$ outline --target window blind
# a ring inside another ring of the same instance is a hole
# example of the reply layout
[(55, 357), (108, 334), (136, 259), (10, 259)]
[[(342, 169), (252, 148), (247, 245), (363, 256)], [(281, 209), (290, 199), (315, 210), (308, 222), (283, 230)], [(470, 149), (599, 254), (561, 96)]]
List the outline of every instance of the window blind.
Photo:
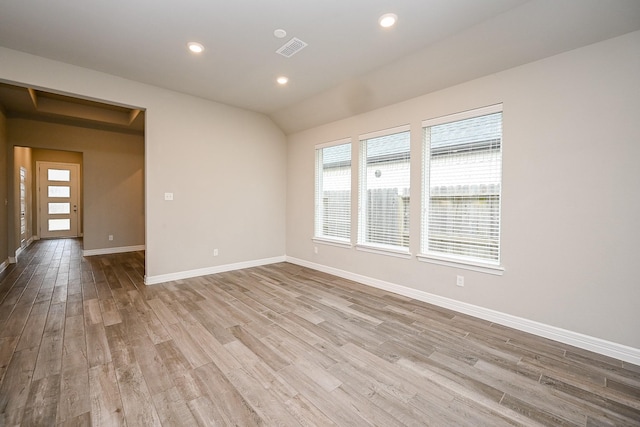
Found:
[(361, 138), (360, 214), (359, 243), (385, 248), (407, 250), (409, 246), (410, 168), (410, 133), (407, 126), (388, 131), (393, 133), (379, 135), (379, 133)]
[(423, 218), (423, 229), (422, 252), (455, 257), (487, 263), (500, 264), (500, 220), (502, 165), (502, 110), (496, 106), (487, 110), (474, 111), (448, 118), (424, 122), (424, 187), (423, 202), (427, 211)]
[(315, 237), (344, 242), (350, 242), (351, 214), (351, 142), (316, 148), (315, 233)]

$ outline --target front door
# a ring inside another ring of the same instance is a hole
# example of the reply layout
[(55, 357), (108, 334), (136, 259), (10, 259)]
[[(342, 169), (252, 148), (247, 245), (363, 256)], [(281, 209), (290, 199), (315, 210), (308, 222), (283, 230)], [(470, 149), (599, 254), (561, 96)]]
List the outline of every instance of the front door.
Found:
[(39, 236), (44, 238), (78, 237), (79, 209), (79, 165), (67, 163), (37, 162), (38, 169), (39, 207)]

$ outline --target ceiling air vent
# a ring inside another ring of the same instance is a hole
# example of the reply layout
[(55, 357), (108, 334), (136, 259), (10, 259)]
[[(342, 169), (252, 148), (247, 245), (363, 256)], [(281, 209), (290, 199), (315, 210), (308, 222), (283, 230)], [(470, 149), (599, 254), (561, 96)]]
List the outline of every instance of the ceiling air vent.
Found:
[(299, 39), (294, 37), (284, 45), (275, 52), (285, 57), (289, 58), (307, 46), (307, 43)]

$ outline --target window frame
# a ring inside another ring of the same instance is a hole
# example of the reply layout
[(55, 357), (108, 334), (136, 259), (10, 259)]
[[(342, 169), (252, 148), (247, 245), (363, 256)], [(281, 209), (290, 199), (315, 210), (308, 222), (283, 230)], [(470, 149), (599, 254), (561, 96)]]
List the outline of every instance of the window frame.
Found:
[[(314, 147), (315, 165), (314, 198), (314, 228), (312, 240), (315, 242), (340, 247), (352, 247), (352, 210), (353, 204), (352, 187), (353, 165), (353, 147), (351, 138), (345, 138), (334, 141), (318, 144)], [(349, 205), (347, 214), (349, 237), (343, 238), (336, 236), (326, 235), (322, 233), (324, 216), (323, 179), (323, 158), (321, 154), (324, 149), (343, 145), (349, 145), (349, 175), (348, 179), (349, 185)]]
[(389, 136), (400, 133), (408, 133), (409, 143), (409, 155), (408, 159), (409, 169), (408, 174), (409, 178), (408, 182), (409, 194), (409, 208), (410, 210), (411, 188), (411, 139), (410, 124), (403, 125), (363, 134), (359, 136), (359, 151), (358, 160), (359, 164), (358, 189), (358, 227), (356, 249), (362, 251), (403, 258), (411, 258), (410, 247), (410, 230), (407, 230), (409, 244), (406, 247), (366, 241), (367, 229), (368, 202), (367, 191), (367, 150), (366, 145), (368, 140), (381, 137)]
[(420, 252), (417, 256), (418, 260), (431, 263), (482, 272), (501, 276), (505, 270), (502, 264), (502, 208), (503, 204), (502, 189), (503, 177), (502, 173), (503, 165), (503, 137), (504, 131), (501, 132), (500, 141), (500, 183), (498, 195), (498, 251), (497, 262), (477, 257), (452, 254), (428, 250), (429, 240), (429, 224), (431, 191), (430, 184), (431, 162), (431, 149), (426, 137), (426, 129), (435, 126), (498, 113), (504, 113), (502, 103), (425, 120), (422, 123), (422, 195)]

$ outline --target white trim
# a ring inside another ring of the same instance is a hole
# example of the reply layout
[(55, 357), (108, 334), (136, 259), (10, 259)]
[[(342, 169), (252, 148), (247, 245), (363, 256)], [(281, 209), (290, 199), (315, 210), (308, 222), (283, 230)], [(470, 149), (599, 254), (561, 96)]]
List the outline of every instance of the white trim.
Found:
[(360, 283), (449, 309), (539, 336), (628, 362), (640, 366), (640, 349), (620, 344), (527, 319), (440, 296), (411, 288), (338, 269), (291, 257), (287, 257), (286, 261), (295, 264), (320, 271)]
[(4, 272), (4, 271), (10, 264), (10, 263), (9, 259), (7, 259), (1, 263), (0, 266), (0, 273)]
[(349, 138), (345, 138), (329, 142), (322, 143), (314, 145), (316, 150), (325, 148), (330, 147), (349, 144), (352, 142), (350, 136)]
[(406, 251), (393, 248), (389, 248), (382, 246), (376, 246), (368, 244), (357, 244), (356, 249), (360, 251), (401, 258), (405, 259), (409, 259), (413, 256), (408, 250)]
[(419, 261), (435, 264), (474, 271), (484, 273), (502, 276), (504, 273), (504, 267), (497, 265), (486, 264), (463, 260), (459, 260), (451, 258), (438, 257), (433, 255), (421, 254), (415, 255)]
[(22, 246), (16, 249), (15, 254), (16, 255), (12, 258), (15, 260), (14, 263), (19, 259), (19, 256), (24, 250), (28, 244), (24, 247), (22, 247)]
[(16, 264), (17, 262), (20, 254), (28, 247), (29, 247), (34, 240), (39, 240), (32, 236), (28, 239), (27, 238), (25, 245), (20, 247), (16, 249), (14, 257), (8, 257), (9, 263)]
[(136, 245), (138, 246), (115, 247), (111, 248), (107, 248), (87, 250), (82, 250), (82, 255), (85, 257), (89, 256), (102, 255), (121, 253), (129, 252), (133, 252), (145, 250), (145, 245)]
[(503, 112), (503, 103), (487, 106), (465, 111), (451, 114), (430, 119), (425, 120), (421, 123), (423, 128), (452, 122), (496, 113)]
[(349, 249), (353, 247), (353, 246), (350, 242), (346, 241), (333, 240), (325, 238), (318, 237), (314, 237), (313, 236), (312, 241), (316, 243), (321, 244), (339, 247), (345, 248)]
[(153, 285), (173, 281), (208, 275), (254, 267), (283, 262), (287, 261), (285, 256), (276, 257), (256, 260), (236, 263), (216, 266), (192, 270), (153, 276), (145, 276), (144, 281), (145, 285)]
[(359, 141), (363, 141), (374, 138), (379, 137), (386, 136), (398, 133), (410, 131), (410, 125), (408, 124), (390, 128), (371, 132), (359, 135)]

